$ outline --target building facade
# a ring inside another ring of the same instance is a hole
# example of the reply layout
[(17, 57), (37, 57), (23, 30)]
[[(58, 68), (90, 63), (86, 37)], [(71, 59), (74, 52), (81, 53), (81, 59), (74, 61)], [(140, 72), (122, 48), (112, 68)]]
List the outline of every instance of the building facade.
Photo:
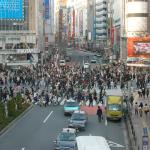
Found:
[(45, 12), (45, 16), (44, 14), (45, 18), (44, 17), (45, 21), (44, 19), (45, 25), (45, 34), (44, 32), (45, 36), (45, 50), (48, 51), (50, 50), (51, 46), (53, 46), (55, 44), (55, 40), (54, 25), (54, 0), (44, 0)]
[(95, 33), (96, 47), (100, 47), (98, 48), (102, 47), (103, 48), (106, 44), (107, 46), (108, 34), (108, 4), (107, 0), (95, 0)]
[[(43, 28), (43, 1), (39, 0), (27, 0), (20, 0), (16, 1), (17, 4), (13, 3), (10, 1), (5, 2), (5, 7), (0, 7), (0, 63), (7, 66), (12, 65), (25, 65), (36, 64), (39, 60), (40, 54), (43, 50), (44, 49)], [(16, 12), (17, 9), (20, 12)], [(3, 5), (3, 2), (0, 4)]]
[(126, 4), (126, 9), (127, 7), (126, 14), (126, 20), (127, 38), (127, 53), (128, 51), (127, 59), (128, 65), (133, 66), (150, 66), (150, 37), (148, 28), (149, 26), (149, 22), (148, 24), (149, 18), (149, 9), (148, 7), (150, 2), (148, 1), (150, 0), (141, 0), (135, 1), (137, 0), (131, 0), (133, 1), (128, 0)]

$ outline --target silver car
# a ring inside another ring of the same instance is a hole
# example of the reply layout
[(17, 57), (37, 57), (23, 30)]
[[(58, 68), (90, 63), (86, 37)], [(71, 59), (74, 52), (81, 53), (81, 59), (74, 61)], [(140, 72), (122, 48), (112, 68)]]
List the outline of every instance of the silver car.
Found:
[(57, 136), (57, 138), (54, 142), (55, 146), (55, 150), (77, 150), (76, 135), (76, 130), (71, 128), (64, 128), (61, 133)]
[(78, 111), (74, 111), (74, 113), (72, 115), (70, 121), (69, 119), (69, 123), (68, 127), (77, 129), (81, 130), (85, 130), (87, 124), (88, 118), (86, 113), (84, 112), (86, 111), (82, 111), (80, 110)]

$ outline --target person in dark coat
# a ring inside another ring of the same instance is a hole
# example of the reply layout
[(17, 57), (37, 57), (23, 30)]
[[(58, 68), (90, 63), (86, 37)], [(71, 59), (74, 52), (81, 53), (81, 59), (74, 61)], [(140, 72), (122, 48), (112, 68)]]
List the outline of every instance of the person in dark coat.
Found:
[(93, 106), (93, 101), (92, 94), (89, 94), (89, 107), (92, 106)]
[(149, 96), (149, 89), (147, 88), (146, 91), (146, 95), (148, 99)]
[(99, 105), (97, 111), (98, 121), (101, 122), (102, 118), (102, 110), (100, 106)]

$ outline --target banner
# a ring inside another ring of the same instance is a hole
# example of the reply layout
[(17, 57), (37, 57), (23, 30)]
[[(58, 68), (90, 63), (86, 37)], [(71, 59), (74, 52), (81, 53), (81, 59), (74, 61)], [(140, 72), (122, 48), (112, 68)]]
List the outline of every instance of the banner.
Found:
[(51, 0), (45, 0), (45, 19), (49, 19), (50, 15), (50, 4), (49, 6), (50, 2), (49, 1)]

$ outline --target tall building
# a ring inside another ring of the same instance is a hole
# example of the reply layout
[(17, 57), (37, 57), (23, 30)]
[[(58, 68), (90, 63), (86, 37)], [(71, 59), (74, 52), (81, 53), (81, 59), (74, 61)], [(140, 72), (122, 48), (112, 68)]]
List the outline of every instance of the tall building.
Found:
[(107, 40), (108, 26), (107, 22), (108, 24), (108, 5), (107, 0), (95, 0), (95, 36), (96, 44), (99, 45), (99, 44), (104, 47), (105, 44), (106, 46)]
[(109, 10), (110, 14), (111, 22), (110, 27), (110, 31), (109, 33), (111, 44), (112, 53), (111, 54), (113, 57), (113, 59), (117, 59), (115, 58), (119, 59), (120, 58), (120, 54), (121, 38), (121, 30), (123, 27), (122, 17), (122, 13), (120, 12), (124, 11), (122, 9), (122, 2), (119, 0), (114, 0), (116, 1), (111, 0), (109, 1), (110, 11)]
[(36, 64), (39, 60), (40, 55), (44, 48), (44, 44), (43, 33), (44, 35), (43, 26), (43, 9), (43, 1), (41, 0), (23, 0), (9, 1), (1, 0), (0, 7), (0, 64), (7, 65), (7, 66), (14, 65), (14, 66), (19, 65), (25, 65)]
[(45, 27), (45, 34), (44, 32), (45, 36), (45, 47), (46, 53), (47, 53), (51, 52), (51, 48), (53, 47), (55, 43), (55, 39), (54, 26), (54, 0), (44, 0), (45, 12), (43, 13), (45, 13), (44, 17)]
[(55, 18), (56, 16), (55, 23), (55, 32), (56, 36), (55, 39), (56, 37), (56, 42), (61, 43), (65, 43), (63, 42), (67, 40), (67, 23), (66, 25), (67, 21), (67, 0), (56, 0), (55, 5), (56, 3), (55, 10), (56, 8), (55, 13)]
[[(143, 49), (143, 48), (148, 46), (150, 44), (146, 43), (149, 41), (149, 32), (148, 27), (150, 23), (149, 22), (149, 9), (148, 5), (150, 4), (150, 0), (131, 0), (121, 0), (123, 1), (117, 0), (109, 0), (111, 17), (112, 19), (112, 23), (110, 31), (110, 35), (112, 47), (112, 54), (113, 56), (114, 54), (115, 58), (119, 58), (120, 55), (121, 60), (125, 60), (125, 62), (128, 56), (129, 60), (131, 58), (136, 59), (139, 57), (144, 58), (147, 54), (146, 58), (149, 54), (147, 53), (143, 53), (140, 55), (135, 52), (135, 49), (138, 47)], [(138, 43), (138, 46), (135, 46), (135, 43)], [(140, 41), (143, 44), (139, 44)]]
[(75, 19), (75, 43), (77, 47), (82, 47), (87, 44), (87, 36), (88, 18), (87, 14), (88, 8), (88, 4), (87, 0), (76, 0), (74, 3)]
[(75, 32), (75, 17), (74, 4), (74, 0), (68, 0), (67, 5), (67, 36), (68, 46), (74, 46), (74, 42)]

